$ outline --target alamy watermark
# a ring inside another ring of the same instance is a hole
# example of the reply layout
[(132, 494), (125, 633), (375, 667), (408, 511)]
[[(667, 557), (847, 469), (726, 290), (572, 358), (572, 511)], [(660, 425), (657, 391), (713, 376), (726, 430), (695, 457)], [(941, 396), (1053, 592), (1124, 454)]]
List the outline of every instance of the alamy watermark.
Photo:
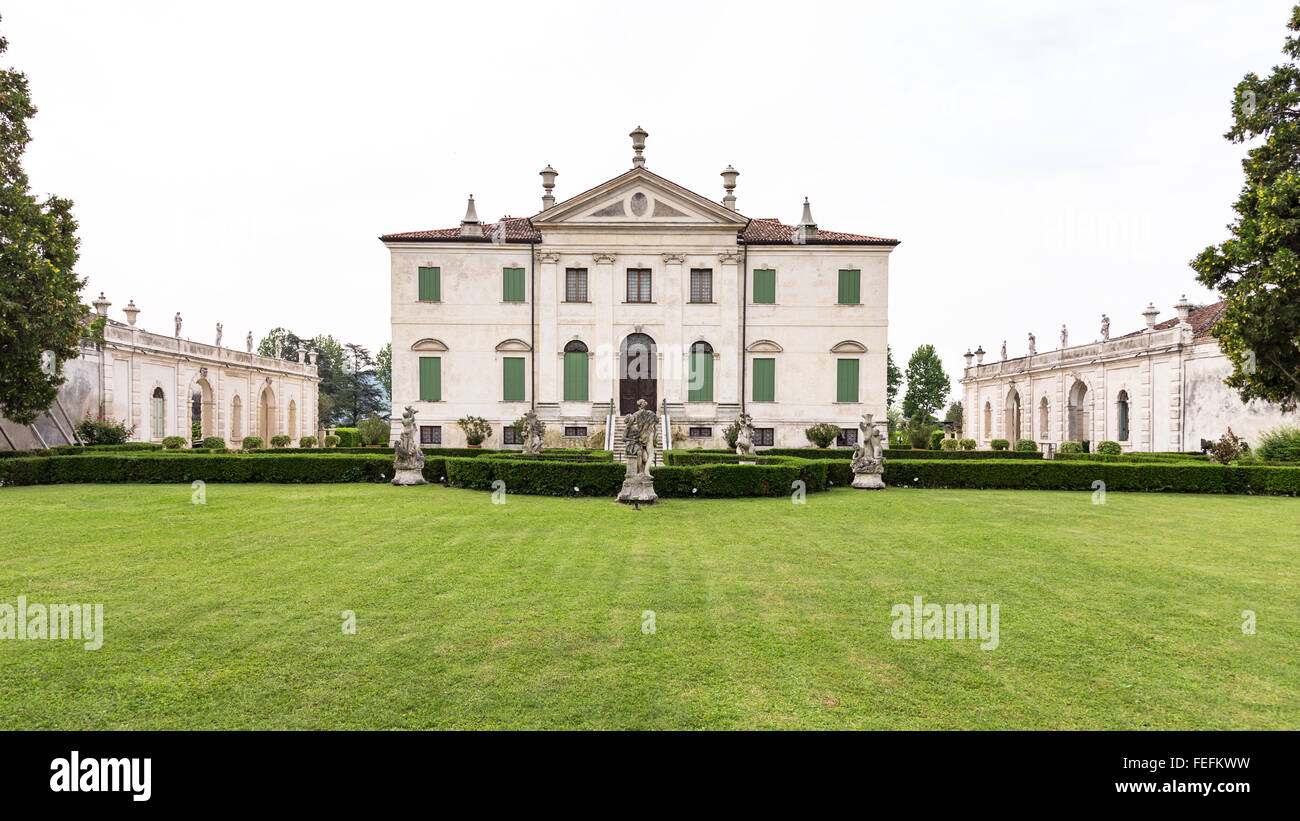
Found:
[(18, 595), (16, 607), (8, 603), (0, 603), (0, 639), (25, 640), (81, 640), (85, 650), (99, 650), (103, 643), (103, 605), (99, 603), (91, 604), (28, 604), (26, 595)]
[(915, 596), (911, 604), (901, 603), (894, 606), (890, 615), (895, 619), (890, 634), (897, 640), (926, 640), (941, 639), (952, 640), (979, 639), (981, 650), (995, 650), (999, 645), (999, 604), (925, 604), (921, 596)]

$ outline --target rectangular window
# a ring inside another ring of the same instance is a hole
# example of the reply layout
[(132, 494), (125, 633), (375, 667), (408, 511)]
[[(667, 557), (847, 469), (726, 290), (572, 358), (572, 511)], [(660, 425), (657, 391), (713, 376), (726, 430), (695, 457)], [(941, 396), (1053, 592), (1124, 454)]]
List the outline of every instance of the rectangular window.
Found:
[(710, 427), (690, 427), (688, 433), (689, 438), (711, 438), (713, 435), (713, 429)]
[(712, 269), (691, 269), (690, 276), (690, 303), (712, 303)]
[(441, 401), (441, 357), (419, 357), (419, 397), (421, 401)]
[(564, 356), (563, 385), (563, 397), (565, 401), (588, 401), (588, 354), (584, 352), (566, 352)]
[(579, 426), (565, 426), (564, 431), (564, 437), (577, 437), (586, 438), (588, 435), (588, 428)]
[(774, 445), (774, 428), (754, 428), (754, 446), (767, 446), (769, 447)]
[(440, 302), (440, 267), (418, 267), (418, 300), (426, 302)]
[(836, 440), (836, 447), (851, 447), (856, 446), (858, 437), (858, 430), (855, 428), (842, 428), (841, 433)]
[(837, 386), (836, 401), (842, 403), (855, 403), (859, 401), (859, 359), (837, 359)]
[(568, 268), (566, 272), (566, 281), (565, 302), (588, 302), (588, 273), (586, 268)]
[(502, 441), (503, 445), (520, 445), (522, 442), (518, 433), (512, 425), (507, 424), (502, 426)]
[(525, 401), (525, 359), (521, 357), (504, 357), (503, 362), (503, 401)]
[(839, 304), (860, 304), (860, 270), (839, 270), (839, 279), (838, 300)]
[(752, 361), (752, 401), (759, 402), (770, 402), (775, 401), (775, 358), (757, 358)]
[(440, 445), (442, 442), (442, 430), (441, 426), (420, 426), (420, 441), (422, 445)]
[(651, 282), (651, 269), (636, 269), (628, 268), (627, 273), (627, 296), (626, 301), (631, 303), (635, 302), (648, 303), (652, 301)]
[(753, 290), (752, 301), (756, 304), (775, 304), (775, 269), (756, 269), (753, 273)]
[(521, 268), (503, 268), (503, 302), (525, 302), (525, 270)]
[(713, 354), (705, 352), (691, 352), (689, 362), (688, 402), (713, 402)]

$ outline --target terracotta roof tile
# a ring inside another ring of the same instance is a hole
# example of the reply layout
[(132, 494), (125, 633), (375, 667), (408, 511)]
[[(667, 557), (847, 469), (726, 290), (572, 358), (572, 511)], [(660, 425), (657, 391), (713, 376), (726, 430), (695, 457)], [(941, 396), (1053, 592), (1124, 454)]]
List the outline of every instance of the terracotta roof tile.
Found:
[[(383, 235), (378, 238), (385, 242), (490, 242), (498, 223), (482, 223), (483, 237), (464, 237), (460, 235), (460, 227), (407, 232)], [(515, 243), (525, 243), (540, 242), (541, 235), (528, 218), (516, 218), (504, 217), (498, 222), (505, 227), (506, 242)]]
[[(1201, 338), (1213, 336), (1212, 331), (1213, 326), (1221, 319), (1226, 307), (1226, 302), (1222, 301), (1197, 308), (1191, 311), (1187, 321), (1192, 325), (1194, 338)], [(1178, 318), (1174, 317), (1158, 323), (1154, 326), (1154, 330), (1164, 330), (1174, 328), (1178, 323)], [(1135, 331), (1119, 337), (1112, 337), (1112, 339), (1135, 336), (1145, 331)]]
[[(793, 245), (795, 226), (783, 224), (777, 218), (754, 218), (740, 234), (740, 239), (745, 243), (751, 245)], [(895, 246), (900, 244), (900, 240), (818, 229), (816, 237), (803, 244), (815, 245), (882, 245)]]

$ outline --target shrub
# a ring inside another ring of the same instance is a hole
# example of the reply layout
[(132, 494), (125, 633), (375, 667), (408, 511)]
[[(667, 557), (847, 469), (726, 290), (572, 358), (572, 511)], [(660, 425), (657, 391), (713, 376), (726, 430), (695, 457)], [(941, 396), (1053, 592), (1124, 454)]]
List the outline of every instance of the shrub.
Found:
[(288, 435), (280, 434), (271, 437), (271, 444), (273, 448), (285, 448), (290, 444), (291, 439)]
[(317, 441), (315, 436), (307, 435), (309, 436), (304, 436), (299, 439), (299, 447), (305, 449), (313, 449), (316, 445)]
[(1008, 440), (1004, 439), (992, 439), (990, 444), (992, 449), (995, 451), (1005, 451), (1009, 449), (1010, 444)]
[(83, 420), (76, 425), (76, 434), (86, 445), (113, 445), (127, 443), (134, 435), (137, 426), (132, 425), (128, 426), (124, 421), (115, 422), (110, 418), (92, 417), (88, 413)]
[(205, 449), (226, 449), (226, 441), (221, 437), (212, 436), (204, 438), (201, 443), (201, 447)]
[(200, 441), (202, 438), (201, 422), (196, 420), (191, 422), (190, 432), (192, 441)]
[(1092, 491), (1095, 480), (1104, 481), (1108, 491), (1128, 491), (1267, 494), (1300, 495), (1300, 468), (1268, 466), (1227, 466), (1189, 461), (1158, 463), (1099, 462), (1080, 460), (1040, 460), (1027, 462), (998, 460), (965, 462), (921, 459), (886, 463), (884, 479), (888, 485), (897, 487), (1066, 490)]
[(966, 451), (974, 451), (977, 446), (976, 440), (969, 438), (963, 438), (959, 440), (960, 449)]
[(339, 446), (341, 440), (339, 436), (335, 435), (327, 435), (324, 439), (324, 447), (329, 448), (334, 448)]
[(723, 433), (728, 449), (734, 451), (736, 447), (739, 433), (739, 426), (738, 422), (733, 422), (724, 429)]
[(242, 446), (244, 450), (251, 450), (261, 448), (265, 445), (264, 441), (261, 437), (255, 436), (246, 436), (242, 441)]
[(265, 482), (270, 483), (379, 482), (392, 476), (392, 459), (386, 456), (360, 455), (321, 456), (304, 455), (190, 454), (183, 456), (162, 453), (150, 454), (100, 453), (95, 454), (0, 460), (0, 482), (7, 484), (106, 483), (190, 483), (197, 479), (207, 482)]
[(360, 445), (360, 440), (357, 428), (335, 428), (335, 434), (339, 439), (340, 446), (345, 447), (356, 447)]
[(783, 496), (791, 494), (795, 480), (802, 480), (806, 491), (813, 492), (824, 490), (830, 482), (849, 484), (852, 480), (852, 471), (847, 461), (838, 463), (825, 459), (803, 459), (795, 457), (760, 456), (758, 464), (737, 464), (738, 458), (735, 453), (713, 454), (700, 454), (690, 451), (668, 451), (675, 456), (665, 455), (668, 465), (651, 469), (656, 494), (666, 497), (720, 497)]
[(1122, 447), (1118, 442), (1107, 440), (1097, 443), (1096, 452), (1100, 454), (1115, 455), (1122, 453)]
[(466, 416), (458, 420), (457, 424), (465, 434), (467, 443), (472, 446), (480, 445), (492, 432), (492, 427), (487, 421), (480, 417), (474, 416)]
[(818, 448), (823, 449), (829, 448), (841, 434), (841, 430), (838, 426), (828, 423), (817, 423), (806, 429), (805, 433), (808, 440)]
[(181, 436), (167, 436), (162, 441), (163, 448), (169, 450), (174, 450), (182, 448), (187, 442), (186, 438)]
[(958, 440), (950, 438), (945, 438), (940, 440), (940, 449), (943, 451), (957, 451), (960, 446)]
[(929, 438), (929, 450), (940, 450), (945, 437), (945, 432), (941, 429), (930, 431)]
[(361, 445), (387, 445), (391, 431), (390, 424), (377, 416), (373, 415), (361, 420), (357, 426), (358, 437)]
[(1259, 445), (1256, 449), (1256, 455), (1261, 459), (1267, 461), (1279, 461), (1300, 462), (1300, 427), (1290, 426), (1282, 426), (1265, 432), (1261, 435)]
[[(626, 474), (626, 466), (610, 461), (577, 462), (545, 459), (508, 458), (490, 455), (477, 457), (447, 457), (441, 460), (445, 466), (446, 481), (449, 486), (491, 490), (493, 483), (499, 480), (503, 482), (507, 493), (559, 496), (616, 496)], [(426, 462), (425, 476), (429, 476), (429, 463)]]
[(1249, 446), (1246, 441), (1236, 436), (1229, 427), (1218, 442), (1212, 444), (1208, 453), (1210, 459), (1221, 464), (1227, 464), (1237, 460), (1249, 451)]
[(1018, 439), (1015, 446), (1015, 450), (1019, 452), (1038, 452), (1038, 446), (1035, 441), (1028, 439)]
[(1083, 452), (1081, 443), (1077, 441), (1071, 441), (1067, 440), (1060, 443), (1058, 450), (1058, 454), (1078, 454)]

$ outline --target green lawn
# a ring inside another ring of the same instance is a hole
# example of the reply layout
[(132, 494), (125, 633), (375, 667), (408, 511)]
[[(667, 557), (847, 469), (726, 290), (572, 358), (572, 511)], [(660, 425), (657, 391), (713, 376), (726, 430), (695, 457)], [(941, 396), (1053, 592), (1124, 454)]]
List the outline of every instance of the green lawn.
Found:
[[(1101, 506), (1087, 492), (848, 490), (811, 495), (802, 507), (784, 499), (676, 500), (637, 512), (606, 500), (510, 496), (504, 506), (473, 490), (352, 485), (208, 485), (206, 506), (193, 505), (188, 485), (0, 488), (0, 602), (103, 602), (106, 626), (103, 649), (87, 652), (78, 641), (0, 641), (0, 729), (384, 728), (1300, 728), (1300, 500), (1292, 498), (1111, 493)], [(999, 603), (1000, 647), (984, 652), (975, 641), (901, 641), (891, 638), (891, 608), (919, 594), (930, 603)], [(1242, 610), (1257, 613), (1258, 633), (1243, 635)], [(344, 610), (356, 611), (356, 635), (342, 632)], [(641, 613), (654, 610), (657, 632), (643, 634)]]

